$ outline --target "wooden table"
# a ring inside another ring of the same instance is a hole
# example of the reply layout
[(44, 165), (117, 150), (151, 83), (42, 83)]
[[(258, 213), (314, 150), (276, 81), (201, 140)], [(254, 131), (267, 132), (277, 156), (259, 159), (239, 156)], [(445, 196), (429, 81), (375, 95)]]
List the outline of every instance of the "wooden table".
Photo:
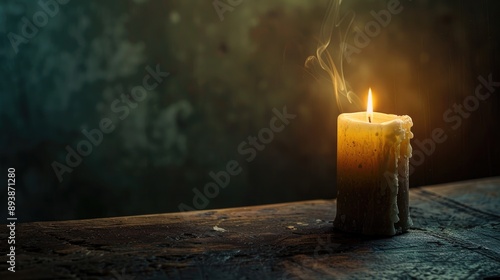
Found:
[[(412, 189), (410, 194), (411, 210), (414, 225), (408, 233), (390, 238), (369, 238), (333, 231), (332, 222), (336, 208), (334, 200), (319, 200), (228, 209), (115, 218), (53, 222), (40, 222), (17, 225), (16, 273), (8, 272), (5, 260), (1, 264), (0, 279), (63, 278), (129, 279), (273, 279), (375, 278), (419, 278), (456, 279), (500, 276), (500, 177)], [(4, 257), (6, 234), (2, 231), (2, 253)]]

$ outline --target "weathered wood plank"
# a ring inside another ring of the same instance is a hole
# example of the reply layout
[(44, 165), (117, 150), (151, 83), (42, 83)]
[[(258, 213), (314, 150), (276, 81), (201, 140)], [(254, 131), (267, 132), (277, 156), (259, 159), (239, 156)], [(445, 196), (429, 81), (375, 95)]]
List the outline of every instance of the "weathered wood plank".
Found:
[[(376, 277), (437, 278), (441, 279), (476, 278), (500, 275), (500, 178), (489, 179), (412, 189), (410, 195), (411, 214), (414, 224), (409, 233), (389, 238), (369, 238), (333, 231), (332, 222), (335, 215), (335, 200), (324, 200), (194, 212), (87, 220), (30, 223), (18, 225), (17, 232), (16, 274), (7, 272), (6, 261), (1, 262), (0, 279), (76, 278), (103, 279), (160, 279), (164, 278), (183, 279), (302, 279), (341, 278), (366, 279)], [(3, 231), (1, 239), (7, 240)]]

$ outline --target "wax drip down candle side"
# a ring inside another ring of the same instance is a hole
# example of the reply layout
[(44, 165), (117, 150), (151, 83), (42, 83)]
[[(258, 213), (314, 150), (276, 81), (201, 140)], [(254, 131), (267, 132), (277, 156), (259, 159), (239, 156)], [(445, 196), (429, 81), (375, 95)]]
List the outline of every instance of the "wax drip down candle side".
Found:
[(409, 212), (409, 160), (412, 151), (410, 140), (413, 136), (411, 129), (413, 124), (411, 117), (373, 112), (370, 97), (367, 112), (345, 113), (338, 116), (337, 177), (337, 210), (334, 222), (334, 227), (342, 231), (367, 235), (383, 235), (390, 236), (406, 232), (412, 224)]

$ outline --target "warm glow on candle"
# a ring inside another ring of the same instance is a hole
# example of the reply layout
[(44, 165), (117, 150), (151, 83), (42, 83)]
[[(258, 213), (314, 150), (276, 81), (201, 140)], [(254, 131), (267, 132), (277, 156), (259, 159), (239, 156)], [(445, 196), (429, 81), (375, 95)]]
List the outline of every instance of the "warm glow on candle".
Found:
[(369, 89), (368, 95), (367, 110), (367, 116), (368, 122), (370, 122), (371, 123), (373, 119), (373, 111), (372, 96), (372, 92), (370, 87)]

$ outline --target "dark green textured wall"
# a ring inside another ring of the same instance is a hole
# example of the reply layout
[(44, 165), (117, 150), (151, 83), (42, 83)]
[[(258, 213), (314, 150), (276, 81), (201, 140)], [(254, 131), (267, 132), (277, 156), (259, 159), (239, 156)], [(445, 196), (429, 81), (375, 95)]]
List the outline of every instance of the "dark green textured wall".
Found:
[[(149, 0), (121, 1), (40, 1), (48, 5), (46, 9), (36, 1), (12, 1), (0, 2), (1, 72), (0, 82), (1, 168), (16, 167), (18, 214), (25, 220), (69, 219), (177, 211), (180, 203), (193, 207), (194, 188), (201, 190), (214, 179), (208, 174), (225, 170), (228, 163), (237, 161), (240, 172), (206, 201), (198, 201), (205, 209), (298, 200), (335, 197), (336, 174), (336, 118), (340, 112), (332, 94), (331, 84), (318, 73), (312, 74), (303, 67), (306, 57), (314, 54), (327, 1), (161, 1)], [(346, 79), (362, 101), (370, 85), (376, 95), (376, 111), (410, 115), (414, 121), (415, 140), (425, 144), (437, 127), (443, 129), (448, 137), (445, 143), (437, 144), (434, 152), (425, 154), (410, 178), (414, 186), (496, 175), (500, 174), (497, 124), (500, 99), (495, 91), (465, 118), (447, 120), (442, 115), (474, 93), (480, 76), (500, 82), (499, 59), (498, 4), (492, 1), (467, 2), (441, 1), (401, 1), (402, 9), (363, 46), (357, 45), (354, 30), (346, 42), (358, 49), (343, 66)], [(388, 9), (388, 1), (345, 1), (342, 12), (352, 11), (357, 15), (352, 27), (362, 29), (374, 19), (373, 13)], [(93, 131), (96, 142), (88, 156), (67, 160), (68, 149), (77, 151), (88, 139), (82, 131)], [(285, 108), (294, 118), (280, 130), (269, 136), (270, 121)], [(133, 96), (141, 96), (140, 87), (151, 72), (161, 72), (149, 80), (151, 87), (139, 102)], [(115, 129), (99, 138), (95, 131), (103, 119)], [(251, 139), (260, 133), (270, 141), (251, 148)], [(53, 163), (68, 169), (58, 177)], [(345, 111), (359, 110), (362, 106), (350, 106), (343, 100)]]

